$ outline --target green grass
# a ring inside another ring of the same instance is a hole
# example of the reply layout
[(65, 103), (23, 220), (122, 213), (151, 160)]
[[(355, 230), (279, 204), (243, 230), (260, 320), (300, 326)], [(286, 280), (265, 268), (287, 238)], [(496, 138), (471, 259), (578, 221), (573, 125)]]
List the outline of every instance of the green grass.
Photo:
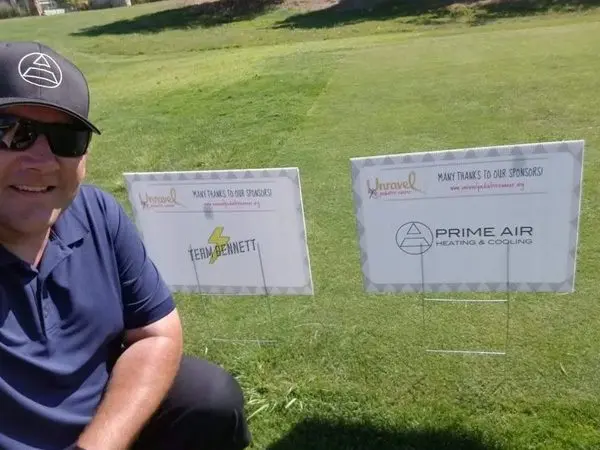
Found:
[[(167, 10), (172, 4), (159, 3), (134, 7), (39, 18), (0, 20), (0, 38), (42, 40), (74, 59), (88, 75), (93, 96), (92, 117), (104, 132), (92, 145), (88, 179), (111, 191), (127, 206), (122, 171), (179, 170), (298, 166), (301, 173), (312, 267), (316, 290), (315, 298), (271, 298), (272, 322), (265, 298), (177, 296), (185, 327), (187, 351), (220, 363), (237, 376), (245, 389), (255, 449), (287, 450), (302, 449), (406, 448), (535, 449), (600, 449), (600, 304), (597, 297), (597, 275), (600, 271), (599, 191), (600, 171), (600, 57), (600, 10), (565, 14), (554, 13), (499, 20), (474, 27), (462, 20), (436, 22), (405, 17), (362, 21), (339, 27), (291, 29), (273, 27), (293, 13), (277, 10), (251, 20), (215, 27), (169, 28), (153, 33), (85, 35), (91, 30), (115, 30), (106, 24)], [(363, 293), (350, 186), (349, 157), (560, 139), (586, 139), (586, 153), (576, 293), (572, 295), (516, 295), (511, 305), (509, 355), (508, 359), (430, 355), (423, 352), (422, 341), (504, 345), (505, 310), (493, 306), (485, 310), (442, 307), (426, 310), (428, 328), (423, 331), (419, 298), (408, 296), (371, 296)], [(277, 345), (263, 346), (212, 341), (213, 337), (227, 339), (277, 339)]]

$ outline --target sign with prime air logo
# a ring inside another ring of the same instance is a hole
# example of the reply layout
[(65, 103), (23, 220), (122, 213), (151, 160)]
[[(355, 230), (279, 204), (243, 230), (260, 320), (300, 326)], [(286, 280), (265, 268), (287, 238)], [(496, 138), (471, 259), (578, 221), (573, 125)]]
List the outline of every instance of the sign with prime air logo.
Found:
[(307, 242), (299, 171), (296, 167), (262, 169), (137, 173), (124, 173), (136, 223), (149, 254), (172, 291), (236, 295), (313, 295), (313, 287)]
[(570, 292), (574, 290), (576, 266), (584, 152), (584, 141), (564, 141), (351, 158), (353, 192), (365, 291), (371, 292), (486, 292), (515, 291), (528, 292)]

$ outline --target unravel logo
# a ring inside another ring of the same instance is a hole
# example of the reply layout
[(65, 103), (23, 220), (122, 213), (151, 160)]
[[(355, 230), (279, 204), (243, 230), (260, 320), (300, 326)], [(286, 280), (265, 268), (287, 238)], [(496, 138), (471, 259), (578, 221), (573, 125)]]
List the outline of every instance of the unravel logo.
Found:
[(406, 179), (402, 180), (401, 179), (390, 181), (383, 181), (376, 177), (373, 184), (368, 179), (366, 182), (368, 195), (370, 199), (377, 199), (381, 197), (391, 197), (401, 195), (406, 195), (415, 192), (424, 193), (417, 185), (417, 172), (411, 171)]
[(143, 209), (149, 209), (161, 207), (170, 207), (179, 206), (183, 207), (184, 205), (180, 203), (177, 199), (177, 192), (175, 188), (171, 188), (167, 194), (157, 195), (150, 195), (146, 192), (144, 197), (140, 192), (138, 195), (141, 205)]

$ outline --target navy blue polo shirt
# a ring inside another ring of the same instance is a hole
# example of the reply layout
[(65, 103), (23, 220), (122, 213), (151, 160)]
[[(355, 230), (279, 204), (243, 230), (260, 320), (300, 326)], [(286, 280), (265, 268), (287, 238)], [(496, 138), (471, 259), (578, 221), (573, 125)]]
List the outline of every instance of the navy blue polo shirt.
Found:
[(54, 227), (42, 260), (37, 269), (19, 259), (0, 245), (0, 449), (21, 450), (44, 449), (63, 449), (74, 443), (94, 414), (106, 386), (112, 365), (120, 353), (123, 331), (149, 324), (165, 316), (175, 308), (172, 296), (147, 253), (134, 225), (114, 198), (96, 187), (83, 185), (73, 203), (60, 217)]

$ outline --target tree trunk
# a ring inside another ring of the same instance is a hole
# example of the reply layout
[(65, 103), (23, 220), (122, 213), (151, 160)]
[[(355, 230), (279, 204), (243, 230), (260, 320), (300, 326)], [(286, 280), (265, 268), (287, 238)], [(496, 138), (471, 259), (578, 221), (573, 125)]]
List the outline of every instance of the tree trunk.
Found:
[(29, 2), (30, 10), (32, 15), (41, 16), (43, 15), (43, 11), (41, 5), (40, 5), (38, 0), (29, 0)]

